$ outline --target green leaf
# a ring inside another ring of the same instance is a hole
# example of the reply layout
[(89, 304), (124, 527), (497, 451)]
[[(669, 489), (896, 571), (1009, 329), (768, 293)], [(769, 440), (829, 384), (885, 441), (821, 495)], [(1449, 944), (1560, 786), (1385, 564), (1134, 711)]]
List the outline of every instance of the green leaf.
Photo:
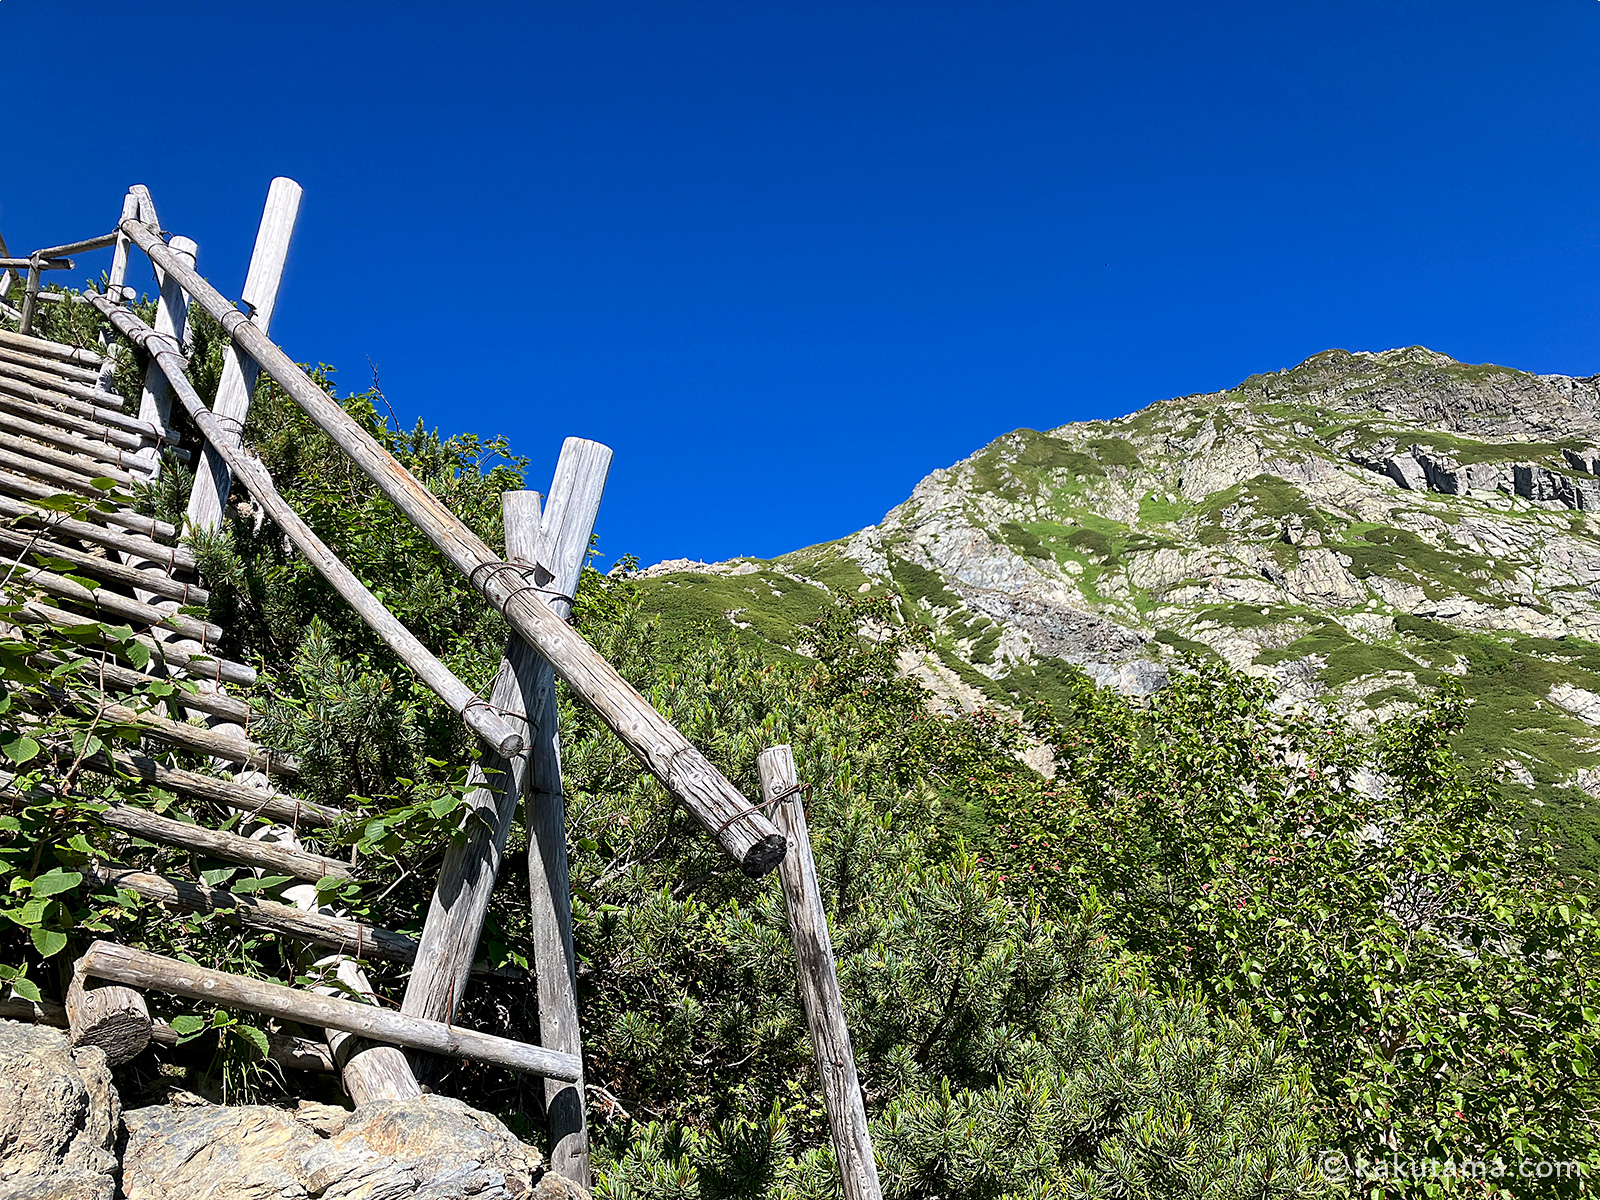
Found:
[(10, 987), (14, 994), (33, 1003), (39, 1003), (41, 999), (41, 994), (37, 985), (33, 981), (19, 977), (12, 980)]
[(48, 958), (60, 952), (67, 944), (68, 938), (65, 933), (58, 930), (36, 927), (31, 930), (33, 944), (42, 957)]
[(0, 745), (0, 749), (11, 762), (21, 765), (29, 762), (39, 754), (41, 749), (39, 743), (29, 736), (18, 736)]
[(173, 1029), (181, 1035), (192, 1036), (204, 1030), (207, 1025), (206, 1019), (196, 1014), (181, 1014), (172, 1018), (171, 1023)]
[(128, 660), (135, 668), (142, 669), (148, 664), (151, 658), (151, 651), (143, 643), (131, 640), (123, 644), (122, 652)]
[(262, 1058), (266, 1057), (269, 1052), (269, 1044), (266, 1034), (260, 1029), (250, 1025), (240, 1024), (235, 1027), (235, 1031), (253, 1046)]
[(70, 890), (82, 883), (83, 875), (78, 872), (67, 871), (59, 867), (33, 879), (30, 886), (35, 897), (46, 897)]

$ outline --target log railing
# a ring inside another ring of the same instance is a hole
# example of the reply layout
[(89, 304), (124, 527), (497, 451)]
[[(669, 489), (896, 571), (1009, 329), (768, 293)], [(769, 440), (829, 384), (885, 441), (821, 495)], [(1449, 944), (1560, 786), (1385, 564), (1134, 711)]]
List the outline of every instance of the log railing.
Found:
[[(269, 193), (239, 310), (198, 273), (195, 242), (163, 232), (147, 188), (130, 188), (114, 231), (13, 259), (0, 241), (0, 314), (17, 322), (17, 334), (0, 329), (0, 518), (30, 525), (13, 536), (0, 527), (0, 554), (28, 551), (32, 526), (45, 522), (50, 553), (134, 594), (91, 593), (52, 573), (17, 562), (18, 573), (49, 596), (139, 622), (155, 662), (198, 678), (203, 687), (180, 703), (216, 723), (246, 720), (249, 712), (223, 685), (254, 682), (254, 671), (203, 651), (223, 631), (175, 610), (206, 595), (169, 574), (196, 565), (190, 551), (160, 541), (219, 526), (232, 487), (240, 486), (342, 598), (485, 744), (463, 837), (450, 845), (418, 940), (317, 907), (308, 887), (288, 889), (295, 906), (138, 871), (97, 867), (94, 876), (179, 911), (208, 911), (336, 951), (340, 978), (367, 992), (360, 955), (413, 963), (402, 1011), (276, 986), (97, 941), (79, 961), (65, 1014), (75, 1037), (116, 1039), (119, 1055), (146, 1036), (169, 1040), (132, 988), (150, 988), (291, 1018), (329, 1031), (331, 1052), (308, 1043), (272, 1047), (279, 1062), (340, 1070), (354, 1096), (418, 1094), (408, 1064), (390, 1049), (389, 1072), (352, 1080), (352, 1033), (409, 1049), (419, 1071), (431, 1055), (470, 1057), (544, 1075), (554, 1171), (587, 1184), (589, 1169), (555, 696), (558, 678), (607, 725), (744, 872), (757, 878), (780, 866), (801, 987), (846, 1197), (872, 1200), (881, 1195), (792, 758), (785, 746), (762, 755), (762, 801), (749, 801), (567, 622), (612, 453), (596, 443), (568, 438), (543, 512), (535, 492), (505, 495), (506, 556), (499, 557), (267, 336), (302, 193), (293, 180), (275, 179)], [(491, 696), (481, 700), (401, 624), (294, 510), (241, 439), (254, 383), (264, 371), (438, 550), (512, 629)], [(541, 1046), (456, 1028), (452, 1020), (470, 975), (485, 970), (475, 951), (518, 800), (525, 801)], [(167, 744), (220, 755), (255, 771), (254, 782), (234, 783), (107, 751), (97, 769), (131, 772), (183, 795), (295, 825), (327, 824), (340, 814), (268, 790), (269, 775), (294, 778), (293, 767), (256, 756), (238, 723), (206, 731), (107, 705), (102, 710)], [(114, 359), (106, 333), (99, 354), (39, 340), (32, 334), (43, 272), (74, 268), (72, 256), (108, 247), (114, 250), (105, 288), (76, 297), (149, 357), (136, 418), (123, 413), (109, 385)], [(213, 831), (124, 804), (104, 812), (109, 827), (303, 880), (352, 875), (351, 865), (300, 849), (298, 840)], [(133, 482), (159, 477), (164, 454), (184, 454), (178, 417), (186, 418), (196, 471), (184, 531), (120, 511), (69, 522), (31, 505), (62, 488), (88, 495), (98, 474)], [(200, 304), (230, 338), (216, 397), (208, 408), (189, 379), (184, 336), (189, 305)], [(136, 317), (125, 282), (132, 248), (148, 257), (160, 289), (153, 326)], [(28, 602), (22, 616), (72, 626), (91, 620), (50, 604)], [(138, 673), (107, 662), (101, 682), (130, 682)], [(25, 277), (20, 311), (4, 302)]]

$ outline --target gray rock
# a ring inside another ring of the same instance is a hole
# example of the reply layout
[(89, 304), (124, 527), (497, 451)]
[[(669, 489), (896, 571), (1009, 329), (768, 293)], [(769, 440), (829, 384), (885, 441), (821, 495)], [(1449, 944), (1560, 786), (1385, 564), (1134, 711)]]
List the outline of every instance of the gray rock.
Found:
[(111, 1200), (115, 1187), (116, 1160), (113, 1150), (119, 1124), (120, 1102), (102, 1051), (94, 1047), (73, 1048), (65, 1032), (47, 1027), (0, 1020), (0, 1200)]
[(1428, 478), (1422, 464), (1410, 454), (1403, 454), (1387, 458), (1384, 463), (1386, 473), (1400, 486), (1409, 490), (1420, 491), (1427, 490)]
[(373, 1102), (348, 1113), (325, 1105), (304, 1105), (297, 1111), (261, 1106), (139, 1109), (126, 1114), (127, 1142), (122, 1166), (125, 1200), (471, 1200), (515, 1200), (537, 1196), (586, 1195), (582, 1192), (536, 1191), (544, 1168), (540, 1152), (518, 1140), (499, 1120), (452, 1098), (428, 1096), (410, 1100)]

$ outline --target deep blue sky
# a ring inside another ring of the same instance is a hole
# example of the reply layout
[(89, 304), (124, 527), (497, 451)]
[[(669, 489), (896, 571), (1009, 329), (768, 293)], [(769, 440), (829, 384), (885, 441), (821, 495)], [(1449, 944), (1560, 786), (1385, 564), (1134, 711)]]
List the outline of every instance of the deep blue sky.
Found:
[(777, 553), (874, 523), (926, 474), (1012, 428), (1120, 414), (1170, 395), (1213, 389), (1326, 349), (1425, 344), (1463, 359), (1583, 375), (1600, 372), (1600, 4), (1592, 0), (1067, 3), (674, 2), (467, 3), (0, 0), (0, 44), (12, 52), (6, 100), (0, 228), (15, 252), (108, 229), (129, 183), (150, 184), (166, 225), (201, 242), (201, 270), (236, 296), (269, 178), (286, 173), (305, 185), (306, 201), (273, 334), (296, 358), (337, 363), (349, 388), (366, 384), (370, 356), (395, 409), (446, 429), (505, 434), (535, 462), (529, 485), (543, 487), (563, 435), (594, 436), (618, 451), (600, 527), (604, 550), (645, 559)]

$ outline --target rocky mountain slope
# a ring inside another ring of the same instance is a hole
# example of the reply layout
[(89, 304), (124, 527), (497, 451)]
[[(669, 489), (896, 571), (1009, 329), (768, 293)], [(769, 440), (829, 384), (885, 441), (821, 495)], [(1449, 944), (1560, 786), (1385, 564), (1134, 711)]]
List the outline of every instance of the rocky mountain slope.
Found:
[(1416, 346), (1379, 353), (1324, 352), (1289, 370), (1251, 377), (1232, 390), (1163, 401), (1123, 418), (1009, 433), (952, 467), (934, 471), (876, 527), (772, 560), (660, 564), (640, 573), (647, 601), (670, 629), (688, 622), (725, 622), (790, 652), (804, 653), (802, 624), (840, 593), (895, 596), (902, 617), (933, 629), (932, 650), (905, 666), (925, 676), (947, 703), (968, 706), (1056, 696), (1072, 669), (1130, 693), (1149, 693), (1188, 655), (1213, 655), (1278, 682), (1284, 703), (1326, 707), (1365, 723), (1403, 707), (1447, 674), (1461, 677), (1475, 705), (1462, 749), (1553, 822), (1574, 866), (1600, 862), (1600, 480), (1600, 381), (1465, 364)]

